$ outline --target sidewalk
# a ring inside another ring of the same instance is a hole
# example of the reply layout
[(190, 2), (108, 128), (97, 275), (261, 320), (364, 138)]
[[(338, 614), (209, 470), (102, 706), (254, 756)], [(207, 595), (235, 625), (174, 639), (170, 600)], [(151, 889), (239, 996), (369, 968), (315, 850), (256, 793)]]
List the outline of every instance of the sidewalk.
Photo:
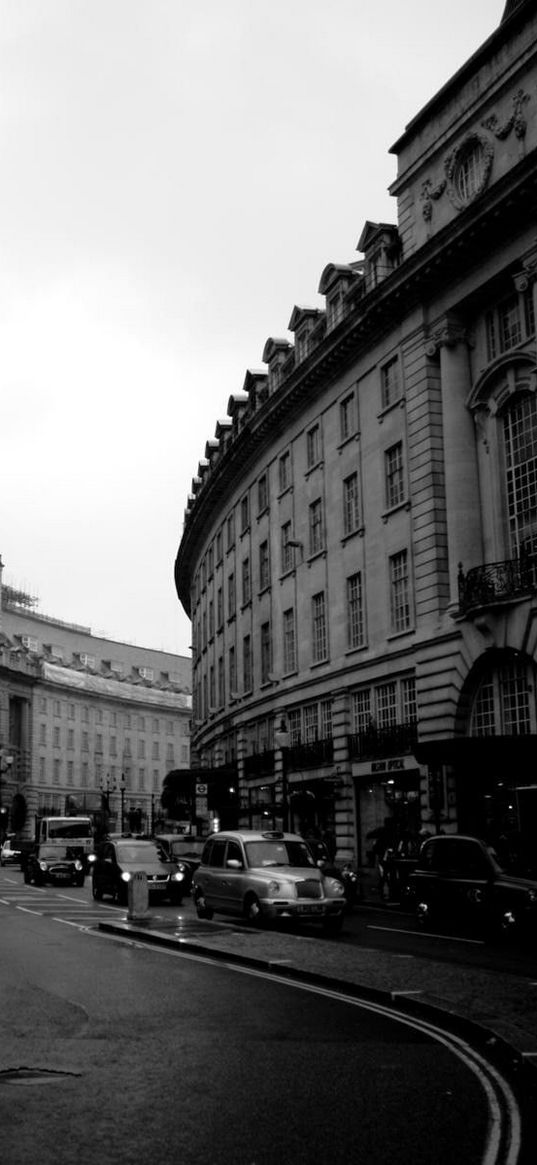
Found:
[[(168, 919), (158, 918), (151, 911), (142, 919), (119, 918), (98, 923), (101, 931), (214, 958), (224, 962), (256, 968), (279, 975), (345, 990), (362, 999), (378, 1002), (427, 1019), (445, 1029), (454, 1030), (475, 1046), (482, 1046), (489, 1059), (493, 1054), (504, 1071), (522, 1081), (536, 1103), (537, 1099), (537, 959), (533, 978), (444, 963), (428, 958), (374, 949), (345, 942), (345, 928), (339, 938), (313, 937), (272, 929), (256, 929), (232, 920), (201, 921), (188, 908), (183, 915)], [(363, 897), (355, 909), (355, 914), (381, 906), (376, 870), (363, 882)], [(401, 909), (396, 905), (386, 905), (387, 911)]]

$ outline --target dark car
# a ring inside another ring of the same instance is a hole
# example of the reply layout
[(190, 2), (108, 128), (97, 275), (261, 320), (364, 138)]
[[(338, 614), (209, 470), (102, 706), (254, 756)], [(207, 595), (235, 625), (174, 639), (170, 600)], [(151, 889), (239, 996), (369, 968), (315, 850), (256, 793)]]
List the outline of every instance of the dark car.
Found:
[(155, 841), (162, 851), (165, 862), (172, 862), (175, 867), (183, 872), (184, 878), (182, 890), (184, 895), (190, 894), (193, 876), (200, 864), (203, 850), (207, 838), (183, 834), (163, 834), (156, 836)]
[(418, 920), (425, 926), (453, 923), (476, 935), (490, 937), (514, 933), (534, 940), (537, 935), (537, 881), (516, 876), (501, 867), (493, 849), (478, 838), (456, 834), (433, 836), (422, 845), (415, 870), (410, 876), (410, 883), (416, 906)]
[(83, 861), (81, 857), (68, 846), (45, 843), (36, 847), (27, 856), (24, 868), (24, 882), (28, 884), (43, 885), (47, 882), (56, 885), (83, 886), (85, 877)]
[(105, 841), (99, 849), (93, 868), (92, 877), (93, 897), (97, 900), (101, 900), (105, 894), (110, 896), (117, 902), (123, 905), (127, 903), (129, 882), (137, 871), (146, 873), (149, 894), (162, 900), (168, 899), (175, 903), (182, 901), (184, 876), (180, 871), (163, 862), (158, 848), (154, 841), (142, 840), (135, 838), (122, 838)]

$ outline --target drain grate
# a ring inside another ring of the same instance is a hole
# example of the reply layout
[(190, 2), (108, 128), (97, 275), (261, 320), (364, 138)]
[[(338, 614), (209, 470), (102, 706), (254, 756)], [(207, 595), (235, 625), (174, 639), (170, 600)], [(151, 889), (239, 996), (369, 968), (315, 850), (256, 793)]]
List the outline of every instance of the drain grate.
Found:
[(83, 1073), (66, 1070), (45, 1069), (20, 1066), (22, 1067), (0, 1070), (0, 1084), (23, 1086), (38, 1084), (58, 1083), (68, 1077), (76, 1078), (82, 1076)]

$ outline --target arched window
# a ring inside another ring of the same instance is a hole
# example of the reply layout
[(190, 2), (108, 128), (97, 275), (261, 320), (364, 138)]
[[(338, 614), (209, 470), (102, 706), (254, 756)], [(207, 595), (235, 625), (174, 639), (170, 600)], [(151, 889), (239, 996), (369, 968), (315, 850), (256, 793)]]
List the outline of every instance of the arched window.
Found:
[(483, 676), (475, 693), (470, 716), (470, 736), (525, 735), (537, 732), (537, 723), (533, 667), (530, 661), (513, 659), (505, 664), (489, 669)]
[(522, 553), (532, 554), (537, 548), (537, 400), (534, 394), (516, 395), (503, 415), (507, 504), (512, 556), (518, 556)]

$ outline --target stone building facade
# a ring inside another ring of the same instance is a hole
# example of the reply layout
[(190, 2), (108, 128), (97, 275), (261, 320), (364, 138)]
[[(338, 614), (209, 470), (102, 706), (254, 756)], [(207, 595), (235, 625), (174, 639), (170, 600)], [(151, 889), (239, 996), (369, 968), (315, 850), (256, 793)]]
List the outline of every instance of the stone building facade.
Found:
[(318, 284), (324, 307), (293, 307), (286, 337), (266, 340), (262, 369), (249, 371), (206, 447), (191, 486), (176, 564), (176, 590), (193, 626), (193, 749), (199, 763), (211, 770), (234, 765), (237, 776), (236, 820), (335, 831), (339, 855), (365, 861), (373, 833), (390, 816), (402, 827), (533, 834), (537, 823), (536, 743), (537, 739), (537, 399), (536, 358), (537, 14), (531, 2), (507, 3), (500, 26), (415, 118), (395, 144), (397, 225), (367, 221), (360, 235), (357, 260), (325, 266)]
[(139, 817), (141, 829), (148, 830), (159, 815), (163, 779), (172, 770), (190, 767), (191, 658), (114, 641), (92, 634), (90, 629), (39, 615), (31, 598), (6, 586), (2, 587), (0, 666), (0, 742), (2, 749), (1, 805), (9, 812), (9, 827), (17, 826), (17, 803), (25, 805), (25, 832), (31, 831), (35, 813), (64, 813), (67, 809), (98, 813), (107, 808), (110, 828), (128, 828), (132, 810)]

